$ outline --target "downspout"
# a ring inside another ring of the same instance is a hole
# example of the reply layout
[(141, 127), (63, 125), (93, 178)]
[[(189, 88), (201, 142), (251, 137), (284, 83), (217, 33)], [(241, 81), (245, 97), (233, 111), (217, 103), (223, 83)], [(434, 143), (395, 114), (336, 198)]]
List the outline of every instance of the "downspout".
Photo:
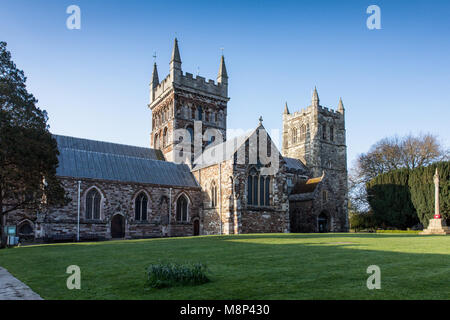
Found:
[(77, 242), (79, 242), (80, 238), (80, 203), (81, 185), (81, 181), (78, 181), (78, 200), (77, 217)]
[(170, 188), (169, 191), (169, 210), (168, 225), (169, 231), (168, 229), (169, 238), (171, 235), (171, 221), (172, 211), (171, 207), (172, 201), (172, 188)]
[(222, 217), (222, 191), (221, 174), (221, 163), (219, 163), (219, 211), (220, 229), (220, 234), (223, 234)]

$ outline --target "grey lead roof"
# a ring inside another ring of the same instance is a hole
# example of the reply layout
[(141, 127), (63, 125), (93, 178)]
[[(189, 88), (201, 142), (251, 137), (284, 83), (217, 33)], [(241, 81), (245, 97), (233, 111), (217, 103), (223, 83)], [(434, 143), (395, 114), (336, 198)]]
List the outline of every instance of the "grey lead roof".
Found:
[(284, 158), (284, 159), (286, 163), (286, 167), (293, 170), (305, 172), (305, 174), (308, 170), (301, 160), (293, 158), (285, 157)]
[(78, 138), (57, 135), (53, 135), (57, 142), (59, 153), (59, 166), (57, 169), (57, 175), (63, 177), (86, 178), (117, 181), (177, 186), (197, 187), (198, 185), (188, 166), (184, 164), (177, 164), (170, 162), (162, 161), (163, 157), (161, 151), (152, 149)]

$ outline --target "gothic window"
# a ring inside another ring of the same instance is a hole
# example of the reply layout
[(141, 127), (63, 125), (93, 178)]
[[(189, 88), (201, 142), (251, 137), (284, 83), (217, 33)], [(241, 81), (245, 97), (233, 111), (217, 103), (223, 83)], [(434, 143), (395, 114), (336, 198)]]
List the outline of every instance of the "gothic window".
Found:
[(176, 203), (176, 220), (179, 222), (187, 222), (188, 220), (188, 202), (185, 196), (183, 195), (181, 195), (178, 199)]
[(195, 119), (195, 108), (191, 108), (191, 118), (194, 119)]
[(328, 194), (327, 196), (327, 191), (325, 190), (324, 189), (322, 194), (323, 200), (323, 202), (327, 202)]
[(292, 131), (292, 142), (293, 144), (297, 143), (297, 128), (293, 128)]
[(209, 122), (209, 112), (206, 111), (205, 114), (205, 121), (208, 122)]
[(324, 123), (322, 126), (322, 137), (325, 141), (326, 139), (326, 126)]
[(211, 192), (211, 207), (216, 207), (217, 205), (217, 187), (215, 183), (215, 182), (212, 183)]
[(147, 219), (147, 207), (148, 199), (144, 192), (142, 192), (136, 197), (135, 202), (135, 220), (138, 221), (146, 221)]
[(155, 149), (159, 149), (160, 148), (159, 141), (159, 136), (157, 133), (155, 136), (154, 143), (154, 147)]
[(191, 142), (193, 142), (194, 138), (194, 131), (192, 127), (193, 126), (188, 126), (186, 129), (188, 132), (190, 136)]
[(332, 125), (330, 128), (330, 141), (334, 141), (334, 128)]
[(94, 188), (87, 193), (86, 198), (86, 211), (85, 215), (86, 219), (92, 219), (99, 220), (100, 218), (100, 206), (101, 196), (99, 192)]
[(167, 127), (166, 127), (163, 132), (163, 147), (167, 146)]
[(303, 124), (300, 128), (300, 138), (301, 140), (305, 140), (306, 136), (306, 126)]
[(218, 121), (218, 113), (214, 113), (214, 118), (216, 124)]
[(18, 230), (18, 234), (25, 235), (29, 235), (33, 233), (33, 229), (31, 225), (28, 221), (24, 221), (19, 227)]
[(197, 108), (198, 120), (201, 121), (202, 121), (203, 115), (203, 111), (201, 106), (198, 106)]
[(261, 176), (255, 168), (252, 168), (249, 173), (248, 177), (247, 190), (247, 204), (255, 206), (270, 206), (270, 177), (266, 176)]

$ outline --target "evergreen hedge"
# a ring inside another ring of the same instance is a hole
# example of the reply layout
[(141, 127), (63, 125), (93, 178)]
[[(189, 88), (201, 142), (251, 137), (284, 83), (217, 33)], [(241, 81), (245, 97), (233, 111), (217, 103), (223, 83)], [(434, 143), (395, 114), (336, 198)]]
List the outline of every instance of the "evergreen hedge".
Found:
[(435, 163), (426, 167), (419, 167), (411, 172), (409, 180), (409, 186), (411, 194), (411, 198), (414, 204), (419, 219), (424, 226), (428, 226), (429, 219), (432, 219), (435, 213), (435, 190), (433, 177), (435, 173), (436, 168), (438, 168), (440, 183), (439, 199), (440, 205), (440, 213), (443, 219), (450, 220), (450, 161)]
[(405, 169), (394, 170), (376, 177), (366, 184), (366, 188), (368, 196), (368, 200), (373, 212), (375, 223), (378, 227), (387, 228), (392, 227), (403, 229), (414, 226), (420, 222), (426, 227), (429, 221), (434, 215), (434, 187), (433, 176), (437, 167), (439, 172), (440, 180), (440, 211), (443, 218), (448, 220), (450, 217), (450, 161), (431, 164), (427, 167), (420, 167), (413, 170)]
[(419, 223), (415, 208), (411, 200), (411, 196), (408, 184), (410, 170), (406, 169), (399, 169), (378, 176), (371, 180), (366, 186), (367, 190), (368, 198), (369, 203), (373, 211), (373, 216), (376, 226), (384, 228), (394, 228), (405, 229)]

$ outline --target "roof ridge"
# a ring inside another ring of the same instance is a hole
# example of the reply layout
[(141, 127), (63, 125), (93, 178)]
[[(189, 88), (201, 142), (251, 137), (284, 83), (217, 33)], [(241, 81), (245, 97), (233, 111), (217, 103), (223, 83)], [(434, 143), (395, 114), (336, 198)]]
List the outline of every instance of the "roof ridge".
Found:
[(153, 159), (146, 157), (133, 156), (129, 155), (115, 153), (103, 152), (75, 148), (69, 147), (58, 147), (59, 150), (63, 149), (77, 151), (89, 153), (101, 154), (127, 158), (136, 159), (142, 159), (151, 161), (155, 161), (177, 165), (177, 163), (172, 162), (163, 160)]
[[(87, 138), (83, 138), (65, 135), (57, 134), (53, 134), (52, 132), (52, 136), (55, 137), (71, 138), (76, 139), (89, 141), (103, 143), (112, 144), (117, 145), (130, 147), (142, 149), (147, 150), (152, 150), (156, 151), (158, 149), (155, 149), (147, 147), (135, 146), (133, 145), (120, 143), (107, 141), (96, 140)], [(76, 149), (79, 150), (84, 150), (82, 149)], [(76, 148), (71, 148), (74, 149)]]

